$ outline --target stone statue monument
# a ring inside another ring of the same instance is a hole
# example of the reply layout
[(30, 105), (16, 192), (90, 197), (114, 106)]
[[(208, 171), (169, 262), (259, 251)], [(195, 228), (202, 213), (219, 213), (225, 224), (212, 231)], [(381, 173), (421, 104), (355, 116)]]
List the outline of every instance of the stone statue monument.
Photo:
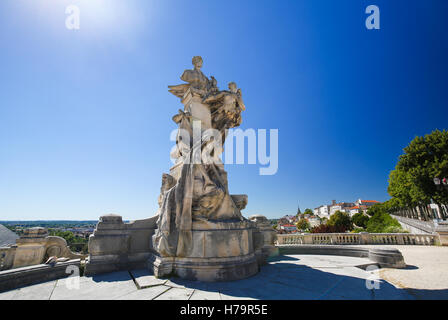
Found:
[(184, 108), (172, 118), (179, 127), (176, 143), (176, 150), (170, 155), (177, 160), (168, 174), (163, 174), (157, 222), (157, 227), (152, 238), (154, 252), (149, 259), (149, 265), (157, 277), (174, 273), (183, 278), (212, 281), (242, 279), (258, 272), (257, 251), (261, 252), (263, 241), (254, 223), (244, 218), (241, 213), (247, 203), (247, 195), (229, 195), (227, 174), (219, 157), (229, 128), (237, 127), (242, 123), (241, 112), (245, 110), (241, 91), (234, 82), (230, 82), (227, 90), (219, 91), (215, 77), (208, 78), (201, 70), (203, 62), (201, 57), (197, 56), (192, 59), (194, 70), (185, 70), (180, 78), (187, 83), (169, 86), (169, 92), (181, 99)]
[(241, 212), (247, 204), (248, 199), (247, 195), (230, 195), (228, 187), (227, 174), (219, 157), (223, 151), (223, 145), (229, 129), (241, 125), (241, 114), (245, 109), (241, 91), (233, 81), (228, 84), (228, 90), (219, 90), (216, 79), (212, 76), (208, 78), (201, 70), (203, 62), (202, 57), (196, 56), (193, 60), (194, 69), (183, 71), (181, 78), (185, 83), (168, 87), (170, 92), (179, 98), (184, 107), (172, 118), (178, 129), (175, 150), (170, 154), (175, 161), (169, 172), (163, 174), (160, 193), (158, 199), (159, 209), (153, 217), (125, 223), (119, 215), (111, 214), (100, 217), (97, 227), (89, 239), (89, 256), (86, 262), (85, 275), (91, 275), (119, 270), (128, 270), (146, 267), (152, 270), (157, 277), (176, 275), (183, 278), (207, 281), (218, 281), (242, 279), (256, 274), (270, 252), (271, 238), (263, 224), (258, 225), (261, 220), (251, 221), (243, 217)]

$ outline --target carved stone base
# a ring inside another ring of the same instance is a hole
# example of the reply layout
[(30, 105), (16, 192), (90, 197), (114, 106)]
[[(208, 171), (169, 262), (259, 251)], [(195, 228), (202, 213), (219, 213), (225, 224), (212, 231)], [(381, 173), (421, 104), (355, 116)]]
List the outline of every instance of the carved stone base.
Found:
[(186, 279), (206, 281), (225, 281), (243, 279), (256, 274), (262, 261), (262, 255), (261, 248), (263, 244), (262, 239), (258, 239), (257, 234), (259, 234), (253, 223), (247, 220), (228, 220), (222, 221), (200, 220), (193, 221), (192, 234), (192, 247), (187, 257), (166, 257), (156, 254), (152, 254), (148, 260), (148, 268), (153, 271), (157, 277), (162, 277), (173, 275)]
[(155, 276), (161, 278), (169, 276), (177, 276), (184, 279), (213, 282), (220, 281), (228, 281), (244, 279), (257, 274), (259, 270), (258, 262), (254, 253), (244, 256), (217, 258), (190, 258), (168, 257), (160, 257), (152, 254), (148, 260), (148, 268), (153, 271)]

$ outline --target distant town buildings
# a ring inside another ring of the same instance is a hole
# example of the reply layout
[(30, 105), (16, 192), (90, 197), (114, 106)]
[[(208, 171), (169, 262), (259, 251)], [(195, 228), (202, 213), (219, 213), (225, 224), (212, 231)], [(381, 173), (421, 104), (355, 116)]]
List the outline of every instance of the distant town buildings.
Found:
[(351, 208), (355, 206), (355, 204), (350, 202), (345, 202), (335, 203), (335, 200), (333, 200), (333, 203), (330, 208), (330, 216), (334, 214), (334, 213), (338, 211), (345, 212), (349, 212)]
[(321, 219), (318, 219), (320, 218), (316, 216), (312, 216), (308, 218), (308, 220), (310, 224), (311, 228), (318, 226), (321, 224)]
[(328, 218), (330, 215), (330, 206), (332, 205), (321, 205), (321, 206), (314, 209), (314, 214), (322, 218)]
[(296, 223), (301, 219), (307, 219), (309, 223), (311, 228), (312, 228), (321, 224), (321, 220), (318, 216), (310, 214), (307, 214), (301, 213), (300, 208), (297, 215), (286, 215), (277, 220), (277, 232), (280, 233), (294, 233), (299, 232), (298, 227), (297, 229)]
[(294, 224), (297, 222), (297, 216), (295, 215), (285, 215), (285, 216), (279, 219), (278, 220), (277, 224), (279, 225)]
[(343, 202), (337, 203), (336, 200), (332, 200), (332, 203), (328, 205), (322, 205), (314, 209), (314, 214), (322, 218), (327, 218), (327, 219), (337, 211), (346, 212), (352, 216), (362, 210), (364, 212), (370, 207), (375, 204), (380, 203), (379, 201), (373, 200), (365, 200), (359, 199), (353, 203), (351, 202)]
[(280, 226), (280, 230), (282, 230), (286, 233), (293, 233), (298, 231), (296, 226), (292, 224), (281, 224), (283, 225), (278, 225)]

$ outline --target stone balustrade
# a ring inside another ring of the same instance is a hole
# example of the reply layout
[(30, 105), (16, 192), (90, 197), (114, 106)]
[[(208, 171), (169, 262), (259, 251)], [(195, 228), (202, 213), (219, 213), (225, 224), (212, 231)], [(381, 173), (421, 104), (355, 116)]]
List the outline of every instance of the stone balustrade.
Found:
[(326, 244), (341, 245), (372, 244), (378, 244), (385, 245), (389, 244), (394, 245), (434, 245), (438, 243), (438, 235), (434, 234), (421, 234), (399, 233), (311, 233), (307, 234), (277, 234), (277, 245), (286, 245), (315, 244), (322, 245)]

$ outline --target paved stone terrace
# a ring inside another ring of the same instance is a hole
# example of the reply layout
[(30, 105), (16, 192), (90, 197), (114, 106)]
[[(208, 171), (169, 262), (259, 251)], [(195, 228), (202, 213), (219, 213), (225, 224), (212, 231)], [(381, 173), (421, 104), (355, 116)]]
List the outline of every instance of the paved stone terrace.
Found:
[[(62, 279), (14, 290), (0, 294), (0, 300), (40, 299), (45, 300), (77, 299), (82, 300), (102, 299), (137, 300), (167, 299), (188, 300), (275, 299), (358, 299), (366, 300), (379, 299), (448, 299), (448, 283), (446, 274), (448, 259), (448, 248), (434, 247), (413, 247), (399, 248), (403, 253), (405, 260), (410, 266), (406, 269), (399, 270), (391, 269), (383, 269), (378, 273), (383, 279), (379, 280), (380, 289), (372, 290), (366, 287), (366, 278), (371, 285), (372, 273), (364, 270), (361, 266), (365, 266), (371, 263), (368, 259), (351, 257), (308, 255), (287, 255), (277, 257), (261, 268), (261, 272), (253, 277), (239, 281), (215, 283), (207, 283), (183, 280), (178, 278), (164, 279), (157, 279), (145, 270), (116, 272), (92, 277), (79, 277), (79, 289), (71, 288), (66, 284), (74, 279)], [(426, 276), (421, 284), (414, 282), (421, 277), (423, 272)], [(435, 262), (441, 263), (433, 269)], [(445, 275), (440, 279), (440, 274)], [(405, 284), (409, 288), (403, 288)]]

